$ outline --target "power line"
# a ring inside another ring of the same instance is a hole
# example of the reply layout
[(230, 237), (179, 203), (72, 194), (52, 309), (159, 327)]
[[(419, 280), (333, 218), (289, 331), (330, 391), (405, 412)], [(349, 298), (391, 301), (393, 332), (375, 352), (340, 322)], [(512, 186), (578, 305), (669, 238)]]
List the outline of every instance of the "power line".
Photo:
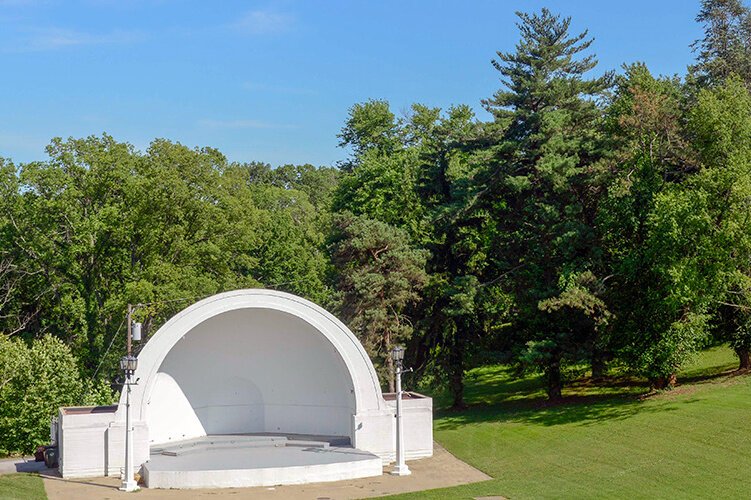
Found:
[[(203, 295), (161, 300), (134, 304), (134, 306), (149, 306), (161, 304), (165, 304), (184, 301), (201, 299), (209, 297), (214, 294), (207, 295)], [(112, 338), (107, 348), (102, 356), (96, 369), (92, 376), (92, 380), (95, 379), (108, 354), (112, 347), (125, 322), (125, 317), (124, 317)], [(299, 283), (300, 281), (304, 281), (304, 278), (298, 280), (274, 284), (265, 286), (271, 288), (275, 288), (279, 286)]]
[(110, 343), (102, 357), (91, 379), (95, 379), (97, 374), (103, 363), (105, 359), (120, 331), (125, 321), (125, 318), (123, 318), (115, 333), (112, 338)]

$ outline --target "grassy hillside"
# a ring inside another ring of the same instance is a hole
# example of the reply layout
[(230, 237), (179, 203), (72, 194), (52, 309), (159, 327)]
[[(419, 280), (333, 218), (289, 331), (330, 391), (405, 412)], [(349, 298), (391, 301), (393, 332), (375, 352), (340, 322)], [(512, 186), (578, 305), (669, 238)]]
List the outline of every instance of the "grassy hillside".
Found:
[[(751, 376), (734, 374), (736, 359), (728, 348), (716, 348), (703, 353), (696, 363), (682, 373), (682, 385), (672, 392), (645, 395), (649, 389), (638, 381), (619, 378), (599, 387), (583, 382), (575, 385), (566, 392), (567, 401), (558, 405), (547, 405), (539, 381), (533, 378), (515, 379), (504, 366), (478, 368), (469, 374), (468, 401), (473, 406), (465, 412), (440, 412), (435, 422), (435, 438), (455, 455), (496, 478), (490, 481), (459, 487), (405, 495), (404, 498), (470, 498), (481, 496), (501, 495), (510, 498), (744, 498), (750, 496), (751, 485), (747, 480), (751, 465)], [(0, 476), (0, 498), (45, 498), (42, 481), (34, 475)]]
[(647, 388), (632, 380), (615, 380), (604, 387), (592, 387), (583, 382), (568, 391), (568, 401), (555, 406), (547, 405), (535, 379), (513, 380), (505, 367), (485, 367), (471, 372), (468, 392), (469, 410), (458, 413), (440, 412), (435, 424), (435, 439), (457, 456), (495, 478), (488, 482), (413, 495), (409, 498), (466, 498), (494, 495), (516, 498), (740, 498), (751, 495), (748, 477), (751, 465), (751, 377), (732, 373), (737, 361), (728, 348), (716, 348), (706, 352), (681, 375), (683, 383), (675, 391), (644, 396)]

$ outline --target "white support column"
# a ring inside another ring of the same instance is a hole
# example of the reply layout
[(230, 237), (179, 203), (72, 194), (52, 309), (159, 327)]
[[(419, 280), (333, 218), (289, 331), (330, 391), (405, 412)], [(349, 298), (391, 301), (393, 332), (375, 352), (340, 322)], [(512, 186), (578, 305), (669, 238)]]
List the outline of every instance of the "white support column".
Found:
[(126, 424), (125, 447), (125, 459), (124, 474), (122, 478), (122, 484), (119, 489), (123, 491), (130, 492), (135, 491), (139, 489), (138, 485), (134, 478), (133, 455), (133, 449), (132, 428), (130, 420), (130, 404), (131, 382), (131, 374), (126, 375)]
[(396, 395), (396, 464), (391, 474), (399, 476), (404, 476), (412, 474), (405, 462), (405, 452), (403, 439), (402, 404), (402, 399), (401, 376), (403, 370), (401, 366), (397, 366), (395, 371)]

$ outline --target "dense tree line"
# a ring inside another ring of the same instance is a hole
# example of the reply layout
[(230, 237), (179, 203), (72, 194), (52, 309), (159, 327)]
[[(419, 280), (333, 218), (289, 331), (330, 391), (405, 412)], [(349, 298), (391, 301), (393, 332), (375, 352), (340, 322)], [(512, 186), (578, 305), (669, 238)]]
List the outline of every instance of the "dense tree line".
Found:
[[(492, 360), (542, 374), (550, 399), (560, 398), (567, 378), (586, 369), (597, 380), (615, 365), (644, 377), (660, 390), (674, 385), (677, 371), (700, 349), (713, 342), (728, 342), (737, 350), (741, 369), (751, 367), (751, 12), (738, 0), (703, 0), (698, 16), (705, 35), (693, 45), (697, 59), (684, 76), (656, 76), (642, 63), (627, 64), (619, 72), (599, 70), (588, 33), (571, 33), (571, 20), (546, 10), (519, 16), (520, 39), (513, 52), (498, 52), (490, 67), (498, 73), (502, 88), (482, 102), (491, 119), (481, 121), (466, 104), (443, 110), (415, 103), (405, 116), (394, 115), (386, 101), (372, 100), (352, 106), (339, 138), (352, 154), (336, 167), (231, 163), (214, 148), (195, 149), (156, 139), (144, 153), (109, 136), (51, 141), (47, 160), (19, 165), (0, 159), (0, 330), (4, 336), (0, 359), (0, 432), (9, 406), (28, 387), (49, 351), (75, 368), (66, 397), (50, 397), (49, 407), (103, 399), (102, 384), (114, 380), (122, 343), (125, 304), (151, 303), (138, 312), (149, 333), (191, 300), (238, 287), (272, 287), (305, 296), (337, 312), (362, 340), (390, 388), (392, 384), (389, 349), (403, 342), (416, 372), (448, 387), (456, 407), (463, 407), (463, 376), (468, 367)], [(18, 450), (34, 443), (29, 433), (16, 440)]]
[(605, 71), (594, 77), (597, 63), (587, 33), (571, 33), (571, 21), (548, 11), (519, 15), (520, 40), (514, 52), (498, 53), (492, 64), (502, 82), (501, 89), (482, 103), (493, 119), (481, 122), (463, 105), (444, 111), (415, 105), (407, 116), (396, 118), (383, 100), (354, 105), (341, 137), (353, 150), (336, 191), (334, 208), (399, 227), (410, 234), (414, 248), (428, 250), (427, 283), (410, 313), (416, 330), (410, 343), (413, 362), (445, 380), (458, 408), (463, 405), (462, 376), (466, 367), (490, 356), (543, 374), (550, 399), (560, 398), (566, 377), (587, 367), (594, 378), (603, 376), (608, 366), (619, 365), (649, 379), (656, 389), (674, 385), (677, 371), (700, 349), (715, 341), (731, 342), (739, 355), (741, 368), (749, 368), (749, 277), (751, 221), (751, 179), (749, 147), (751, 62), (751, 13), (739, 0), (705, 0), (696, 19), (705, 27), (704, 37), (693, 45), (697, 59), (684, 76), (653, 76), (642, 63), (627, 64), (620, 73)]

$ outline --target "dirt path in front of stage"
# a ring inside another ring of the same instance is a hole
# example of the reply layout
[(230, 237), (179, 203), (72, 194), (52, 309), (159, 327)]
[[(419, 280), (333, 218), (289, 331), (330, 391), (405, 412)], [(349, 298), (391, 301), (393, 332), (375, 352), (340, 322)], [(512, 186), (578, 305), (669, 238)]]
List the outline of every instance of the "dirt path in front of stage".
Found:
[(102, 499), (128, 498), (142, 500), (149, 499), (228, 498), (284, 500), (291, 499), (318, 499), (323, 498), (335, 500), (373, 497), (467, 484), (492, 479), (487, 475), (456, 458), (436, 443), (433, 457), (409, 462), (409, 467), (412, 472), (410, 476), (398, 477), (387, 474), (377, 477), (343, 481), (302, 485), (267, 487), (183, 490), (165, 490), (144, 488), (134, 496), (117, 490), (120, 483), (119, 478), (64, 479), (50, 475), (42, 474), (49, 500), (85, 499), (89, 500)]

